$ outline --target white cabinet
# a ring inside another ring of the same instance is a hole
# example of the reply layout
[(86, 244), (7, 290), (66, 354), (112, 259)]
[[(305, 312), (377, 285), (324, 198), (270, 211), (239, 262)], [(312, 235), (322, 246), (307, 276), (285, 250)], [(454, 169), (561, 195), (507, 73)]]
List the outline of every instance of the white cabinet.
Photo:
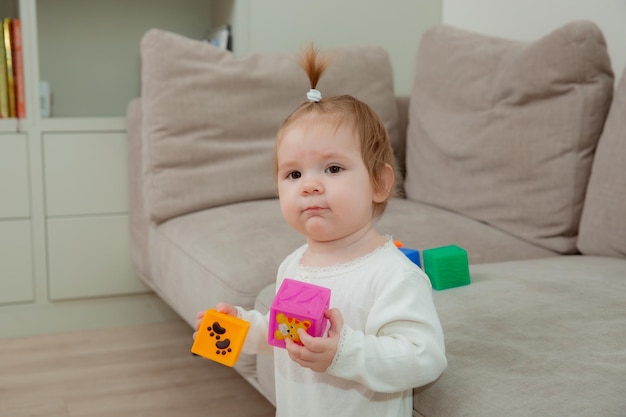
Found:
[(32, 302), (34, 298), (34, 279), (32, 265), (32, 250), (28, 166), (28, 160), (26, 134), (0, 134), (0, 196), (1, 200), (0, 209), (0, 281), (0, 305), (28, 302)]
[(46, 197), (46, 212), (48, 217), (55, 216), (88, 215), (107, 213), (127, 213), (128, 205), (126, 134), (122, 131), (110, 133), (106, 132), (82, 133), (43, 133), (43, 139)]
[(128, 217), (124, 215), (54, 218), (48, 221), (49, 271), (50, 300), (59, 300), (129, 294), (147, 292), (148, 288), (135, 276), (130, 256), (128, 240)]
[(34, 280), (32, 267), (31, 226), (30, 221), (26, 220), (0, 220), (0, 265), (2, 265), (0, 280), (0, 305), (17, 303), (32, 302), (34, 298)]
[(78, 133), (43, 133), (43, 143), (48, 259), (49, 296), (52, 301), (90, 297), (96, 297), (149, 292), (148, 288), (135, 276), (131, 260), (128, 239), (128, 200), (126, 144), (125, 132)]
[(28, 169), (28, 155), (26, 135), (22, 134), (0, 134), (0, 195), (2, 199), (0, 206), (0, 219), (5, 218), (26, 218), (30, 216), (29, 190)]

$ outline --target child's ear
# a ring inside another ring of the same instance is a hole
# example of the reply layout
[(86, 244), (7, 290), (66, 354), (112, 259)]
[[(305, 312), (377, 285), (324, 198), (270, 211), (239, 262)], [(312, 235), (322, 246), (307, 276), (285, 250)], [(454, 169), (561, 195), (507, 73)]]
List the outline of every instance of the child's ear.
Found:
[(385, 165), (381, 171), (379, 177), (379, 181), (380, 187), (374, 190), (373, 203), (381, 203), (387, 200), (391, 194), (394, 183), (395, 177), (394, 171), (392, 166), (385, 162)]

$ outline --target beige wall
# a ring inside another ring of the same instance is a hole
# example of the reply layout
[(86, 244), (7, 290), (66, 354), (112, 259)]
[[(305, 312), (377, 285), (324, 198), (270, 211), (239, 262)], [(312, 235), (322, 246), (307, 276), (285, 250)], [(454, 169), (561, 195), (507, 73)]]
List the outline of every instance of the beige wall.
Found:
[(255, 52), (273, 52), (294, 53), (298, 51), (309, 41), (313, 41), (321, 48), (340, 46), (374, 44), (382, 46), (389, 52), (393, 68), (396, 94), (409, 94), (413, 81), (414, 65), (417, 48), (422, 32), (441, 21), (441, 0), (423, 0), (417, 1), (393, 0), (370, 2), (359, 0), (324, 0), (310, 1), (278, 0), (236, 0), (234, 4), (235, 15), (248, 20), (234, 20), (236, 37), (234, 41), (236, 53)]
[(521, 40), (531, 40), (541, 37), (561, 25), (574, 20), (587, 19), (595, 22), (602, 30), (606, 38), (617, 80), (626, 65), (626, 1), (622, 0), (524, 0), (442, 0), (442, 22), (474, 31)]

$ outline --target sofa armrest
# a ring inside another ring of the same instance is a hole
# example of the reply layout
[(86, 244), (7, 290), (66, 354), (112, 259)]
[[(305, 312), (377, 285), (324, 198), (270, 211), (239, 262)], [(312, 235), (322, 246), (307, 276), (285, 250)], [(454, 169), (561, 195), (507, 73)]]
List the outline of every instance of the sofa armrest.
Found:
[(144, 281), (149, 282), (148, 233), (150, 223), (145, 206), (143, 162), (142, 114), (141, 99), (137, 97), (129, 102), (126, 114), (127, 132), (129, 187), (129, 217), (131, 244), (131, 254), (137, 273)]

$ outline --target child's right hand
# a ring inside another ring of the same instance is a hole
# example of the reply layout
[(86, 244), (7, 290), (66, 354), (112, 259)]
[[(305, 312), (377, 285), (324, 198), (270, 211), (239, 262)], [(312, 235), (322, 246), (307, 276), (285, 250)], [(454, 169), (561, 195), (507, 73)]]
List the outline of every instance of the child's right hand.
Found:
[[(216, 310), (221, 313), (231, 315), (229, 316), (237, 317), (238, 315), (237, 309), (233, 306), (225, 303), (217, 303)], [(196, 337), (201, 324), (205, 314), (205, 310), (197, 313), (195, 327), (196, 331), (193, 334), (194, 341)]]

